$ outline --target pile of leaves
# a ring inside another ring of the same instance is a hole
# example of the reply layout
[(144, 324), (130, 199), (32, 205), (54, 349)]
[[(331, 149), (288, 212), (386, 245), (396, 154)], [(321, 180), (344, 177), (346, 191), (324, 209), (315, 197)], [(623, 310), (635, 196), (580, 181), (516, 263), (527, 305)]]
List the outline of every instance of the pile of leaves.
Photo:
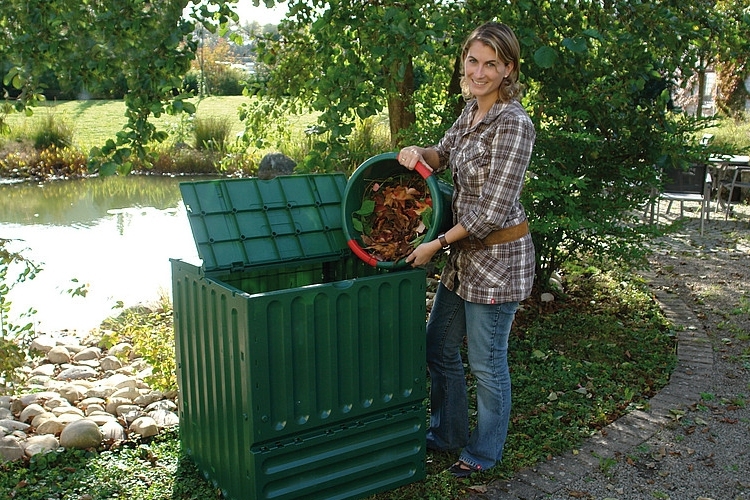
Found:
[(423, 240), (432, 220), (432, 199), (425, 180), (413, 171), (388, 177), (381, 181), (373, 181), (368, 184), (363, 193), (362, 206), (352, 214), (352, 227), (360, 233), (365, 250), (379, 261), (397, 261), (409, 255)]

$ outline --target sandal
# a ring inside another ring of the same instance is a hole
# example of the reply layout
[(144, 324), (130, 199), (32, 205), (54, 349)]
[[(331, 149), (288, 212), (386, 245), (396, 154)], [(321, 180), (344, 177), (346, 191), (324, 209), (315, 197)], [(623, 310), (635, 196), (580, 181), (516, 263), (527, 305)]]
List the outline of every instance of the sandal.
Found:
[(473, 474), (482, 472), (481, 466), (474, 467), (466, 463), (460, 460), (447, 469), (454, 477), (459, 478), (468, 478)]

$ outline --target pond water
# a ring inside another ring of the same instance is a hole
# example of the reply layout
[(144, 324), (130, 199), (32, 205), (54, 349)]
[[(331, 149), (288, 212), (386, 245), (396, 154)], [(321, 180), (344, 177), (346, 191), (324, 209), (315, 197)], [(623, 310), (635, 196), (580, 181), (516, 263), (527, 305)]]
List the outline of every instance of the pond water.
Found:
[[(63, 330), (85, 332), (98, 326), (103, 319), (120, 311), (114, 308), (119, 300), (126, 306), (156, 301), (163, 293), (171, 297), (171, 269), (169, 259), (174, 258), (200, 264), (178, 184), (193, 179), (155, 176), (128, 176), (31, 183), (0, 184), (0, 238), (11, 239), (10, 249), (18, 251), (44, 268), (35, 279), (17, 284), (8, 295), (12, 303), (10, 320), (19, 320), (17, 315), (32, 308), (37, 311), (33, 318), (38, 332), (54, 334)], [(86, 297), (74, 296), (67, 291), (86, 285)]]

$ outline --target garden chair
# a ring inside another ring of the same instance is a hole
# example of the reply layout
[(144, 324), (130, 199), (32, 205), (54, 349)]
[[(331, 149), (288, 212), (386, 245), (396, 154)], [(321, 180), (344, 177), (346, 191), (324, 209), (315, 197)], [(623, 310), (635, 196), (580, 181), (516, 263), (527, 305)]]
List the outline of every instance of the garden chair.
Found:
[(669, 202), (666, 213), (670, 212), (673, 202), (680, 201), (680, 216), (684, 217), (684, 202), (695, 202), (700, 204), (700, 234), (703, 235), (704, 229), (704, 221), (709, 219), (710, 208), (711, 186), (712, 179), (707, 164), (703, 163), (692, 164), (688, 169), (674, 168), (664, 169), (661, 174), (663, 187), (652, 195), (651, 217), (652, 221), (656, 212), (656, 223), (658, 224), (659, 213), (658, 205), (661, 200), (665, 200)]

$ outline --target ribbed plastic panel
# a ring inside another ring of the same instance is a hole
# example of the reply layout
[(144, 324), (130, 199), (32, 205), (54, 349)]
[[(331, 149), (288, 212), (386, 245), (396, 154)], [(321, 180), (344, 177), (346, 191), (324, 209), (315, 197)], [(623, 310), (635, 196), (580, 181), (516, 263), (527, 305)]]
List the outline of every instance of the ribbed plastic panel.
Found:
[(206, 270), (240, 270), (244, 268), (283, 264), (289, 265), (296, 261), (335, 260), (348, 252), (341, 221), (341, 203), (346, 181), (344, 174), (285, 175), (266, 180), (254, 178), (232, 179), (219, 179), (179, 184), (198, 253)]
[[(182, 443), (201, 467), (223, 490), (254, 488), (254, 496), (238, 496), (234, 498), (358, 498), (360, 487), (371, 493), (422, 478), (414, 463), (424, 459), (425, 337), (425, 271), (418, 269), (356, 277), (346, 274), (363, 269), (344, 260), (322, 264), (320, 269), (303, 266), (305, 282), (320, 274), (321, 282), (288, 289), (277, 289), (277, 270), (256, 271), (252, 278), (235, 279), (235, 274), (218, 275), (178, 260), (172, 260), (173, 292)], [(413, 433), (408, 454), (396, 434), (406, 432), (388, 426), (405, 408), (420, 408), (420, 416), (407, 418)], [(278, 450), (281, 446), (300, 451), (309, 440), (314, 459), (307, 462)], [(329, 481), (340, 492), (311, 497), (312, 485)], [(272, 291), (248, 293), (237, 287), (248, 281), (258, 286), (271, 285)], [(288, 476), (271, 473), (273, 460), (289, 461), (281, 468), (294, 470)], [(328, 454), (329, 468), (319, 466), (320, 453)], [(357, 433), (362, 425), (379, 431)], [(339, 280), (324, 282), (324, 277), (334, 277)], [(294, 276), (291, 268), (282, 271)]]
[[(334, 426), (317, 433), (306, 435), (271, 446), (261, 446), (252, 450), (248, 477), (255, 478), (257, 499), (284, 499), (301, 498), (313, 500), (360, 498), (423, 479), (425, 475), (425, 406), (416, 404), (351, 422), (347, 425)], [(235, 495), (230, 491), (230, 497), (236, 500), (249, 498), (244, 489)]]

